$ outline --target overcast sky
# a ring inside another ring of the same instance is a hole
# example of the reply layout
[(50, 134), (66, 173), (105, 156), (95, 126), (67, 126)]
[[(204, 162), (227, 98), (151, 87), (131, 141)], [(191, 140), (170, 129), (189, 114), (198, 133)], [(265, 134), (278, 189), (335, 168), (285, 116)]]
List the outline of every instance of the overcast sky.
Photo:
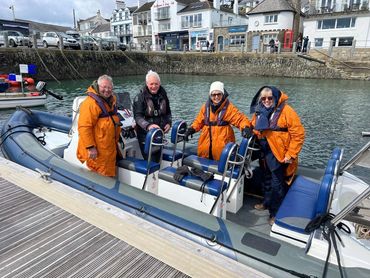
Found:
[[(14, 20), (12, 11), (9, 7), (13, 4), (14, 8), (15, 18), (40, 22), (65, 26), (73, 27), (73, 8), (75, 11), (76, 22), (80, 19), (85, 19), (96, 15), (98, 9), (101, 11), (102, 16), (108, 19), (111, 17), (113, 9), (116, 7), (116, 0), (1, 0), (0, 11), (0, 19)], [(126, 4), (129, 6), (137, 6), (137, 0), (126, 0)]]

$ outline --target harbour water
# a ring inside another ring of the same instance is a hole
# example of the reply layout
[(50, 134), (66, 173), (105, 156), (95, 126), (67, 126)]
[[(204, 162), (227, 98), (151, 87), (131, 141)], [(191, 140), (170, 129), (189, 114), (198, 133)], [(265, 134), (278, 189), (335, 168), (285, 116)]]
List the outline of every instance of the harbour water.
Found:
[[(188, 75), (161, 75), (161, 81), (168, 93), (174, 121), (179, 120), (185, 120), (190, 124), (196, 116), (202, 104), (207, 100), (210, 83), (217, 80), (223, 81), (228, 92), (230, 100), (243, 112), (249, 116), (249, 106), (253, 97), (260, 87), (264, 85), (274, 85), (287, 93), (289, 97), (289, 103), (298, 113), (306, 130), (306, 140), (300, 156), (301, 164), (308, 166), (319, 167), (325, 165), (333, 148), (337, 146), (345, 149), (344, 162), (348, 159), (370, 139), (361, 136), (361, 131), (370, 131), (370, 96), (369, 83), (365, 81), (331, 80), (303, 79), (247, 77), (239, 76), (210, 76)], [(74, 97), (82, 95), (92, 80), (70, 80), (72, 81), (48, 82), (47, 88), (55, 93), (65, 97), (62, 101), (49, 97), (47, 106), (34, 108), (64, 115), (72, 115), (72, 102)], [(144, 76), (129, 76), (120, 78), (114, 77), (114, 88), (116, 92), (125, 91), (129, 92), (132, 100), (144, 83)], [(14, 110), (0, 110), (0, 126), (11, 115)], [(240, 132), (236, 131), (237, 138), (240, 139)], [(197, 135), (192, 141), (196, 143)]]

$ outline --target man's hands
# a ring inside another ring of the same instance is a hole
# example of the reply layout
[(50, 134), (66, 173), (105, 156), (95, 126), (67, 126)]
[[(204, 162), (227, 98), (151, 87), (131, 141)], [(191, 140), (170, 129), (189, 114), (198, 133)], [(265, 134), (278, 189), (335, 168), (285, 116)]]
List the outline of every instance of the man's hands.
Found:
[(87, 149), (88, 153), (88, 157), (91, 159), (96, 159), (98, 155), (98, 151), (97, 151), (96, 147), (91, 147), (93, 148), (89, 148)]
[[(154, 128), (156, 128), (160, 129), (160, 127), (158, 125), (154, 124), (150, 124), (148, 127), (148, 131)], [(169, 131), (171, 127), (170, 124), (166, 124), (163, 130), (164, 133), (168, 133), (168, 131)]]
[(251, 128), (249, 127), (245, 127), (244, 129), (243, 127), (242, 133), (242, 137), (247, 138), (249, 138), (253, 136), (253, 132)]

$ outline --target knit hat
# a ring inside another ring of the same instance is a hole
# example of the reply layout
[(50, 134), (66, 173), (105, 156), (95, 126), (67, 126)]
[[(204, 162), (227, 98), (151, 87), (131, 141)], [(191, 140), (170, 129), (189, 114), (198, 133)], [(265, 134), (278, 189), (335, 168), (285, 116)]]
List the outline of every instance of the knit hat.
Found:
[(212, 92), (216, 90), (222, 92), (223, 95), (224, 93), (224, 85), (223, 83), (219, 81), (216, 81), (212, 83), (210, 87), (209, 95), (211, 95)]

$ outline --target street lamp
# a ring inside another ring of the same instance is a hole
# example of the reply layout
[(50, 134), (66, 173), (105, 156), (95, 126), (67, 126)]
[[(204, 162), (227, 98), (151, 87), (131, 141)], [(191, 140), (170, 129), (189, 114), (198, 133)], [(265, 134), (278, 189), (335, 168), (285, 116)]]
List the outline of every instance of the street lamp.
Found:
[(14, 5), (12, 5), (8, 8), (12, 10), (13, 18), (14, 22), (15, 20), (15, 14)]

